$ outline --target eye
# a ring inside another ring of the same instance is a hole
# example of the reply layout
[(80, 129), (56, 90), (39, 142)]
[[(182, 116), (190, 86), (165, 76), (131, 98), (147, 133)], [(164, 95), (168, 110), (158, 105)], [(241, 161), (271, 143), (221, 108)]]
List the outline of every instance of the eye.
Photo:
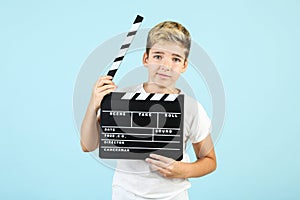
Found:
[(153, 58), (157, 60), (159, 60), (163, 57), (159, 55), (158, 55), (154, 55)]
[(175, 57), (175, 58), (172, 59), (173, 62), (181, 62), (181, 59)]

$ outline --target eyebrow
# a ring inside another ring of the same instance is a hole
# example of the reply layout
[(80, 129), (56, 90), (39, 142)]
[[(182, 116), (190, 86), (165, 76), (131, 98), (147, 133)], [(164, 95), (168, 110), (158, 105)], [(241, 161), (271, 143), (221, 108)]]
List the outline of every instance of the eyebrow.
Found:
[[(181, 55), (172, 53), (171, 55), (177, 57), (182, 58), (180, 59), (184, 59)], [(156, 51), (151, 53), (155, 54), (164, 54), (164, 52)]]

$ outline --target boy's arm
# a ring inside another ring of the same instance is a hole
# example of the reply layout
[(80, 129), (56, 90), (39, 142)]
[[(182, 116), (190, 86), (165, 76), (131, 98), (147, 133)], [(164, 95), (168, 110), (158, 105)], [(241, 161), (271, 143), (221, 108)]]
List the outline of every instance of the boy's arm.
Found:
[(94, 108), (93, 97), (91, 97), (86, 113), (81, 126), (80, 135), (80, 139), (81, 147), (84, 152), (88, 152), (93, 151), (97, 148), (99, 144), (98, 139), (98, 134), (99, 128), (98, 128), (96, 112)]
[(191, 168), (191, 169), (187, 171), (187, 176), (188, 178), (197, 177), (203, 176), (212, 172), (216, 169), (217, 165), (215, 151), (214, 152), (214, 147), (210, 134), (204, 139), (204, 140), (198, 143), (194, 143), (193, 146), (197, 159), (194, 163), (189, 163), (192, 165), (186, 166)]
[(158, 172), (165, 177), (172, 178), (186, 178), (199, 177), (203, 176), (212, 172), (216, 169), (216, 158), (211, 137), (208, 135), (204, 140), (198, 143), (193, 144), (194, 149), (197, 159), (195, 162), (189, 163), (178, 161), (173, 160), (173, 159), (158, 155), (154, 154), (149, 155), (152, 158), (147, 158), (146, 161), (151, 164), (152, 168)]
[(94, 85), (93, 90), (89, 104), (84, 118), (81, 126), (80, 135), (80, 140), (81, 146), (83, 151), (86, 152), (94, 151), (99, 145), (99, 141), (98, 137), (99, 129), (98, 120), (96, 114), (96, 113), (99, 108), (101, 103), (104, 96), (110, 93), (116, 89), (116, 85), (111, 81), (112, 77), (110, 76), (103, 76), (105, 77), (100, 77)]

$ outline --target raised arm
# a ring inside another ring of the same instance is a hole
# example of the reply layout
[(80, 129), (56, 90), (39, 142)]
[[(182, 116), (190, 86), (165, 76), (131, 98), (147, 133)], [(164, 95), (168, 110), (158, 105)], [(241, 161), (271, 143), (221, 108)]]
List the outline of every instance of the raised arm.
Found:
[(99, 78), (95, 84), (94, 84), (92, 93), (89, 104), (86, 111), (85, 116), (82, 123), (80, 133), (80, 140), (81, 146), (83, 151), (86, 152), (94, 151), (99, 145), (99, 138), (98, 140), (99, 128), (98, 121), (96, 113), (98, 110), (101, 104), (103, 97), (116, 89), (116, 85), (112, 82), (112, 77), (110, 76), (104, 76)]

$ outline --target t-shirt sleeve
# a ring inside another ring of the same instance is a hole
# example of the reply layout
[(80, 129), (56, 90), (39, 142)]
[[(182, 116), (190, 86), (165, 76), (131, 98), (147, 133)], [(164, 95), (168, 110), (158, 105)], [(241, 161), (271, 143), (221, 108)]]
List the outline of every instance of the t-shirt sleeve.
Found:
[(196, 105), (197, 109), (194, 109), (194, 111), (191, 117), (191, 120), (189, 130), (189, 138), (192, 143), (196, 143), (200, 142), (208, 136), (211, 132), (211, 121), (207, 114), (205, 110), (199, 102), (196, 102)]

